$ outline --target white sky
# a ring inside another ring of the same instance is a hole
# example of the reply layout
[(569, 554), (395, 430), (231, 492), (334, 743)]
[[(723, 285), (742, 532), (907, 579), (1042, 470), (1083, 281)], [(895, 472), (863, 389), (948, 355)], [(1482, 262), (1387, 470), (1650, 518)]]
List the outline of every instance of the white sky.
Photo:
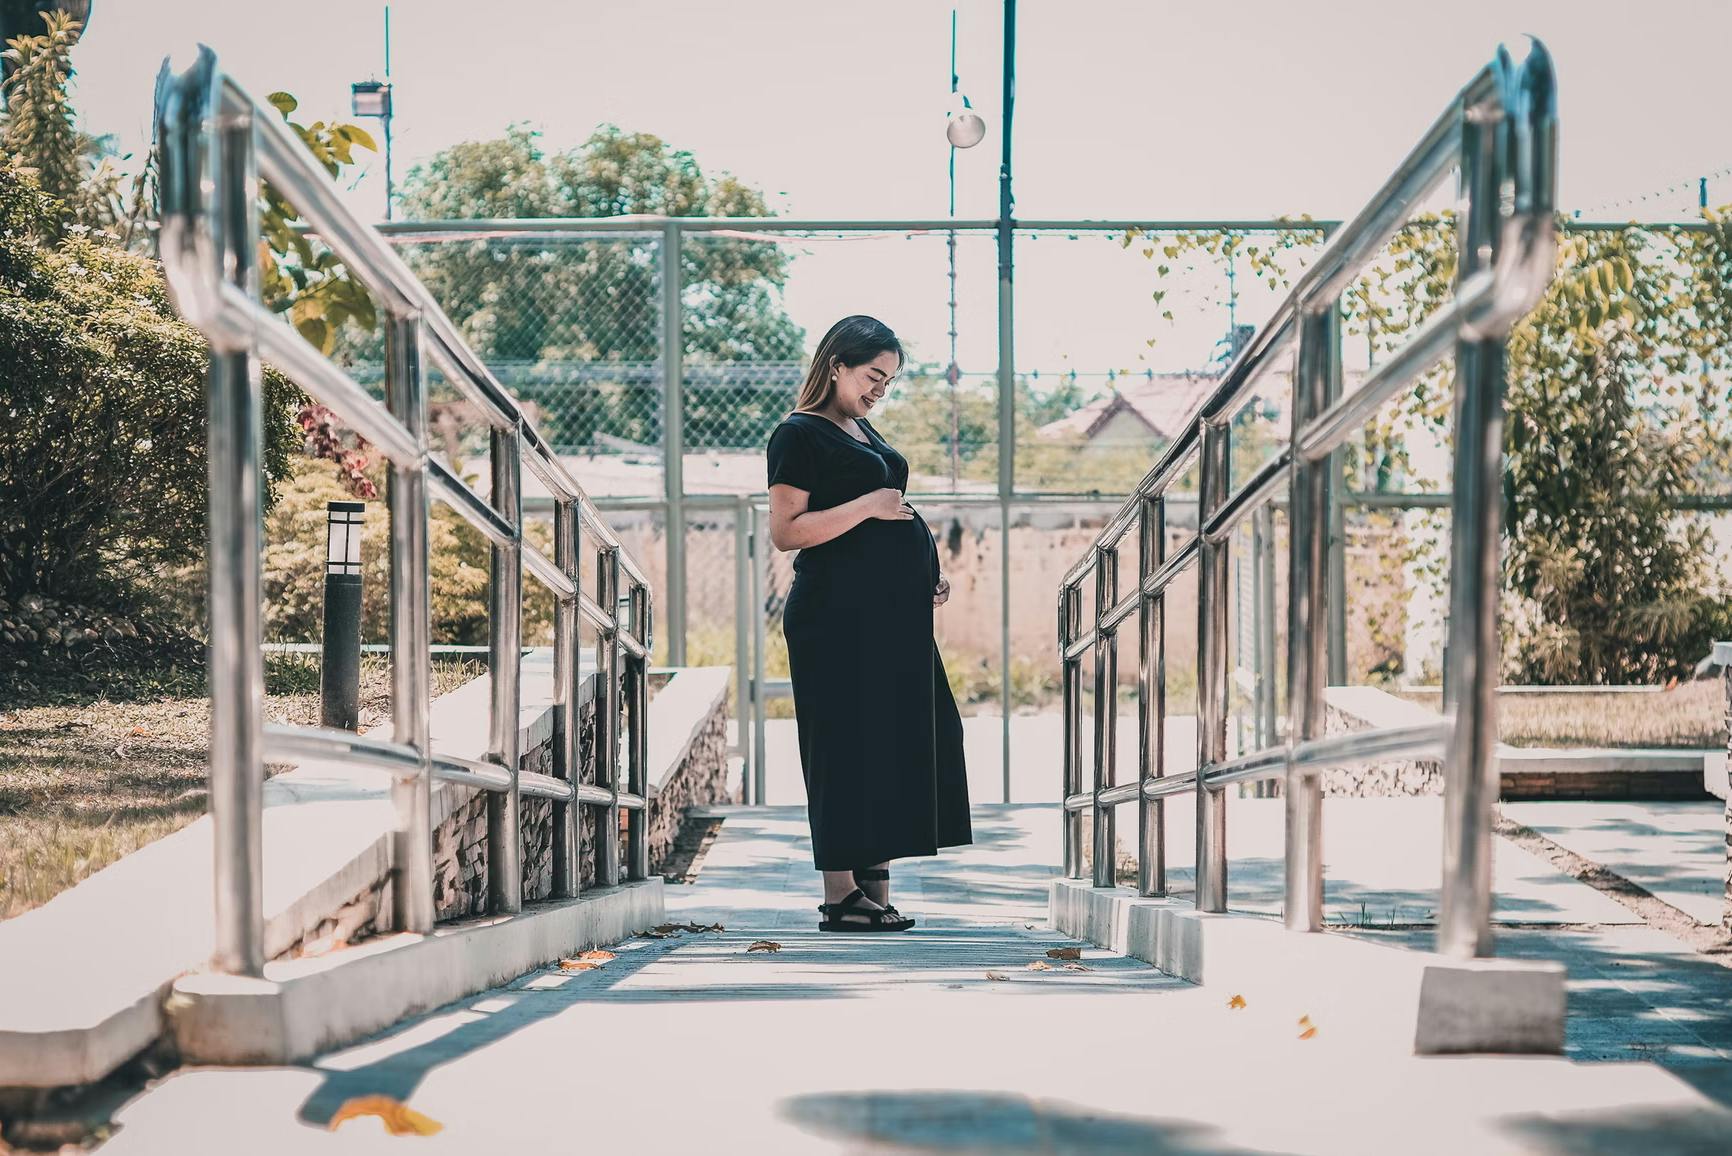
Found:
[[(1533, 32), (1551, 47), (1560, 77), (1561, 204), (1588, 209), (1689, 179), (1685, 192), (1591, 216), (1676, 215), (1694, 206), (1694, 176), (1732, 166), (1732, 75), (1723, 58), (1732, 37), (1732, 4), (1713, 0), (1467, 0), (1423, 6), (1399, 0), (1155, 2), (1026, 0), (1020, 5), (1014, 143), (1018, 217), (1344, 216), (1359, 205), (1499, 41)], [(943, 216), (947, 190), (943, 113), (948, 88), (949, 4), (917, 1), (742, 0), (729, 4), (670, 0), (652, 5), (526, 0), (489, 6), (438, 0), (400, 0), (391, 7), (397, 174), (447, 145), (529, 122), (553, 149), (578, 143), (602, 121), (656, 134), (694, 153), (706, 171), (729, 170), (763, 190), (781, 215), (857, 218)], [(347, 118), (349, 82), (382, 73), (382, 5), (361, 0), (154, 0), (150, 3), (99, 2), (77, 57), (79, 107), (88, 130), (115, 133), (135, 152), (147, 138), (153, 76), (164, 54), (183, 62), (202, 40), (257, 97), (280, 87), (298, 95), (306, 118)], [(1151, 319), (1146, 267), (1104, 274), (1100, 250), (1054, 240), (1018, 246), (1019, 367), (1136, 368), (1147, 336), (1163, 338), (1147, 364), (1170, 369), (1201, 360), (1226, 323), (1220, 308), (1197, 308), (1174, 330)], [(841, 312), (875, 311), (912, 341), (921, 358), (944, 360), (944, 245), (925, 239), (828, 247), (797, 263), (788, 306), (813, 339)], [(986, 142), (957, 156), (958, 215), (995, 216), (1000, 131), (1001, 4), (960, 0), (961, 86), (989, 124)], [(989, 373), (995, 360), (991, 244), (976, 243), (961, 270), (963, 367)], [(382, 208), (382, 164), (372, 163), (352, 194), (358, 211), (375, 218)], [(1269, 302), (1248, 296), (1240, 320), (1256, 320)], [(1710, 185), (1716, 202), (1732, 200), (1732, 177)]]

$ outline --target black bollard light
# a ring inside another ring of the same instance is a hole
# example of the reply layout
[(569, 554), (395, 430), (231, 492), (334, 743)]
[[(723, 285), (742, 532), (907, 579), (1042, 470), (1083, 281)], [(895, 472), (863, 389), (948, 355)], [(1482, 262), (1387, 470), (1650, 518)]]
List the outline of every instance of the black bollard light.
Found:
[(365, 506), (364, 502), (327, 502), (327, 560), (325, 576), (321, 676), (321, 723), (325, 726), (354, 731), (358, 727), (362, 597), (361, 546)]

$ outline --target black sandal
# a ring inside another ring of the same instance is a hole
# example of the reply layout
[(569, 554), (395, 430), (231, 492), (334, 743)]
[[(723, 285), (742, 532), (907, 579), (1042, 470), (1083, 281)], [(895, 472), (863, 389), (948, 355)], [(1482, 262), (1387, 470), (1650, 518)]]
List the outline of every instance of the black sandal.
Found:
[[(914, 920), (892, 916), (888, 909), (865, 909), (860, 906), (867, 896), (857, 887), (841, 901), (834, 903), (820, 903), (817, 908), (828, 917), (819, 923), (819, 930), (825, 932), (848, 932), (869, 933), (905, 931), (914, 925)], [(849, 914), (862, 916), (869, 921), (864, 923), (845, 919)]]
[[(857, 884), (862, 881), (873, 882), (888, 882), (891, 874), (887, 868), (863, 868), (853, 870), (852, 874)], [(894, 905), (885, 903), (882, 909), (896, 918), (904, 918)], [(911, 926), (914, 921), (910, 918), (909, 922)]]

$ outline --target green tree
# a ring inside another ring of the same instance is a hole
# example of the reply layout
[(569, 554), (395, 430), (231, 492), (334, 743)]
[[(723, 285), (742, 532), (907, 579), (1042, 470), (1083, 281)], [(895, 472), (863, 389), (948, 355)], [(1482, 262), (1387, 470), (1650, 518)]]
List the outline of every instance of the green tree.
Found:
[[(569, 236), (427, 244), (406, 250), (410, 262), (483, 360), (521, 397), (541, 406), (543, 427), (556, 445), (591, 445), (601, 434), (653, 445), (661, 440), (659, 241), (639, 236)], [(534, 134), (516, 127), (498, 139), (453, 145), (410, 173), (401, 196), (406, 215), (423, 219), (590, 217), (630, 214), (768, 216), (763, 195), (728, 174), (706, 175), (692, 155), (653, 136), (604, 125), (576, 150), (547, 154)], [(787, 317), (780, 298), (790, 261), (779, 245), (759, 240), (689, 236), (682, 245), (683, 354), (688, 373), (685, 437), (690, 448), (758, 446), (786, 410), (788, 366), (799, 359), (804, 333)], [(780, 366), (773, 388), (753, 380), (751, 364)], [(376, 358), (377, 346), (350, 350), (358, 361)]]
[(80, 131), (67, 88), (73, 72), (69, 57), (83, 26), (61, 11), (43, 13), (44, 33), (37, 35), (20, 35), (8, 41), (4, 57), (9, 69), (5, 84), (7, 106), (0, 146), (21, 167), (32, 172), (41, 190), (65, 206), (68, 212), (52, 219), (106, 229), (119, 218), (119, 175), (104, 156), (104, 142)]

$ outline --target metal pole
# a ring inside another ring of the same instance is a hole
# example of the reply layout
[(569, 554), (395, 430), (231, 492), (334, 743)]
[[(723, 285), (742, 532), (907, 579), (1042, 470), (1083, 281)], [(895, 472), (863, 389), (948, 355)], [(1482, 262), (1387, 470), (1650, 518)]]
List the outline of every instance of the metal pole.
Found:
[(1259, 510), (1255, 526), (1261, 539), (1256, 561), (1257, 575), (1260, 585), (1255, 612), (1261, 658), (1257, 686), (1261, 693), (1258, 719), (1259, 747), (1275, 746), (1279, 736), (1276, 723), (1277, 691), (1274, 669), (1277, 654), (1276, 605), (1276, 541), (1273, 505), (1266, 505)]
[[(948, 303), (950, 355), (946, 374), (949, 390), (951, 427), (950, 438), (951, 490), (957, 490), (959, 483), (959, 409), (957, 392), (959, 381), (957, 359), (956, 234), (953, 228), (947, 235), (949, 299)], [(957, 12), (953, 6), (951, 14), (950, 65), (950, 91), (953, 98), (958, 91), (958, 77), (956, 69)], [(948, 216), (955, 217), (955, 173), (956, 147), (952, 143), (948, 149)]]
[[(579, 706), (580, 666), (580, 617), (575, 600), (556, 599), (554, 629), (555, 698), (557, 707), (553, 751), (553, 774), (573, 786), (574, 796), (570, 803), (555, 802), (552, 817), (552, 869), (551, 892), (552, 898), (573, 898), (580, 892), (581, 836), (581, 805), (576, 802), (575, 791), (581, 779), (578, 744), (581, 727)], [(577, 589), (581, 587), (580, 564), (581, 523), (575, 501), (566, 500), (556, 503), (554, 521), (554, 562)]]
[(751, 637), (748, 616), (750, 597), (753, 541), (750, 530), (750, 500), (741, 495), (736, 499), (734, 509), (735, 545), (735, 707), (736, 747), (741, 755), (741, 802), (751, 803), (750, 787), (753, 752), (751, 721), (756, 717), (751, 705), (755, 690), (755, 681), (750, 666)]
[(598, 584), (597, 602), (612, 615), (613, 627), (597, 633), (597, 652), (601, 678), (596, 727), (598, 758), (597, 782), (611, 792), (613, 798), (598, 824), (596, 881), (603, 886), (616, 886), (620, 881), (619, 774), (622, 649), (619, 644), (617, 628), (621, 620), (619, 592), (620, 570), (617, 548), (607, 547), (598, 558), (597, 578)]
[(1001, 513), (1001, 686), (1003, 803), (1011, 802), (1011, 565), (1011, 497), (1015, 488), (1015, 437), (1013, 245), (1012, 144), (1016, 14), (1016, 0), (1005, 0), (1003, 51), (1003, 116), (998, 229), (999, 282), (998, 318), (999, 340), (999, 494)]
[[(1295, 744), (1324, 734), (1329, 640), (1328, 521), (1334, 471), (1333, 456), (1309, 464), (1296, 454), (1290, 486), (1288, 648), (1289, 740)], [(1295, 931), (1319, 931), (1322, 925), (1321, 784), (1316, 775), (1291, 767), (1284, 785), (1285, 813), (1284, 920)], [(1294, 435), (1329, 404), (1330, 380), (1339, 366), (1339, 309), (1333, 299), (1322, 310), (1306, 313), (1301, 322), (1292, 420)]]
[[(1205, 771), (1226, 758), (1227, 626), (1228, 601), (1227, 542), (1210, 543), (1205, 540), (1199, 544), (1198, 717), (1196, 808), (1196, 908), (1209, 912), (1226, 911), (1227, 883), (1225, 789), (1206, 785)], [(1229, 427), (1204, 422), (1201, 429), (1199, 527), (1223, 504), (1229, 484)]]
[[(393, 917), (397, 929), (422, 934), (431, 933), (436, 918), (432, 846), (430, 741), (431, 637), (429, 547), (429, 503), (425, 471), (418, 466), (392, 463), (389, 481), (391, 573), (392, 720), (394, 741), (418, 750), (423, 760), (415, 778), (394, 780), (391, 791), (395, 811)], [(425, 445), (426, 415), (420, 319), (391, 317), (386, 323), (386, 404), (419, 444)]]
[(752, 776), (751, 799), (755, 805), (765, 805), (766, 749), (765, 640), (764, 571), (769, 559), (755, 548), (764, 539), (762, 509), (754, 502), (749, 513), (751, 573), (749, 586), (753, 652), (752, 706), (754, 734), (752, 747), (753, 763), (750, 772)]
[[(522, 906), (519, 776), (519, 742), (522, 580), (520, 547), (515, 536), (512, 544), (491, 546), (489, 626), (489, 656), (491, 699), (489, 757), (508, 772), (512, 781), (506, 790), (487, 795), (488, 832), (489, 904), (492, 913), (516, 913)], [(520, 446), (518, 429), (492, 429), (490, 436), (491, 494), (493, 507), (521, 534)]]
[[(261, 612), (262, 578), (261, 512), (263, 501), (260, 377), (250, 349), (220, 350), (212, 346), (208, 379), (209, 589), (209, 677), (212, 717), (208, 766), (212, 822), (215, 937), (212, 965), (217, 972), (261, 976), (264, 962), (262, 896), (262, 707), (264, 696)], [(219, 260), (233, 283), (251, 296), (256, 290), (256, 175), (250, 120), (230, 120), (204, 141), (193, 135), (203, 126), (190, 125), (181, 147), (190, 153), (211, 149), (213, 185), (209, 210)]]
[(1094, 646), (1095, 696), (1095, 746), (1093, 826), (1094, 887), (1114, 887), (1116, 882), (1116, 808), (1101, 806), (1100, 793), (1116, 784), (1116, 706), (1117, 632), (1104, 632), (1104, 620), (1117, 601), (1117, 575), (1118, 553), (1116, 548), (1097, 550), (1095, 603), (1097, 639)]
[[(1062, 658), (1063, 760), (1064, 798), (1080, 793), (1082, 788), (1081, 711), (1081, 656)], [(1064, 869), (1067, 878), (1080, 879), (1083, 875), (1082, 836), (1082, 817), (1080, 811), (1073, 811), (1066, 807), (1062, 813), (1063, 828)], [(1081, 592), (1079, 586), (1064, 586), (1060, 591), (1059, 614), (1059, 632), (1062, 656), (1079, 635), (1081, 628)]]
[(388, 4), (384, 7), (384, 68), (386, 92), (385, 114), (382, 119), (384, 142), (385, 180), (385, 220), (393, 220), (394, 180), (392, 146), (392, 123), (394, 111), (394, 89), (391, 84), (390, 51), (390, 8)]
[[(1451, 678), (1445, 688), (1444, 714), (1454, 720), (1446, 761), (1443, 881), (1438, 927), (1438, 951), (1454, 957), (1491, 954), (1492, 809), (1499, 787), (1495, 753), (1498, 662), (1499, 527), (1505, 376), (1503, 336), (1457, 342), (1450, 599)], [(1466, 211), (1460, 223), (1458, 285), (1492, 261), (1499, 245), (1501, 125), (1483, 125), (1468, 115), (1463, 119), (1461, 175)]]
[[(1145, 792), (1149, 780), (1164, 777), (1164, 739), (1165, 721), (1164, 682), (1164, 597), (1141, 594), (1139, 606), (1139, 784), (1138, 893), (1143, 896), (1165, 896), (1164, 799), (1149, 799)], [(1138, 591), (1165, 561), (1165, 511), (1163, 498), (1145, 496), (1140, 500)]]
[(661, 249), (662, 283), (661, 337), (664, 372), (664, 481), (666, 504), (666, 567), (668, 663), (673, 666), (685, 666), (687, 634), (687, 586), (683, 470), (684, 441), (683, 432), (682, 235), (678, 220), (670, 219), (664, 224)]
[[(627, 704), (627, 782), (630, 793), (644, 800), (644, 806), (631, 812), (628, 818), (628, 847), (629, 876), (633, 881), (649, 878), (649, 790), (647, 781), (649, 678), (649, 656), (642, 657), (628, 656), (627, 667), (630, 673), (630, 692)], [(632, 634), (648, 648), (650, 637), (649, 590), (634, 583), (629, 593), (627, 616)]]

